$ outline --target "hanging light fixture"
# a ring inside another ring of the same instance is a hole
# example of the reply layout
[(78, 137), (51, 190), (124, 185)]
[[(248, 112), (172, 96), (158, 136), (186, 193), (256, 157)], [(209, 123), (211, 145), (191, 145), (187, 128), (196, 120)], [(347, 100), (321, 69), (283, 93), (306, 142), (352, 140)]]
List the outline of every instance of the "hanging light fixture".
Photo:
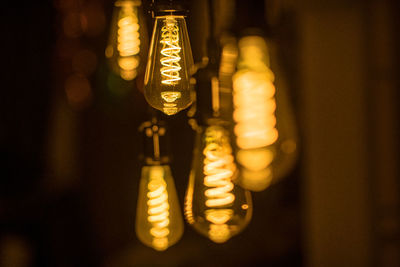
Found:
[(132, 80), (137, 77), (143, 59), (144, 51), (147, 45), (147, 38), (145, 22), (142, 17), (141, 0), (117, 0), (114, 4), (114, 8), (110, 32), (109, 42), (106, 49), (105, 54), (109, 61), (112, 70), (122, 78), (128, 81)]
[[(168, 115), (173, 115), (190, 106), (194, 100), (193, 88), (196, 87), (196, 102), (190, 113), (195, 115), (189, 121), (195, 132), (195, 143), (190, 174), (184, 202), (184, 212), (186, 220), (196, 231), (217, 243), (224, 243), (247, 227), (252, 217), (253, 207), (250, 191), (261, 191), (285, 175), (292, 166), (296, 158), (297, 144), (297, 132), (285, 88), (285, 83), (275, 61), (275, 49), (258, 28), (244, 28), (241, 24), (235, 35), (229, 34), (220, 42), (214, 31), (214, 17), (211, 0), (207, 1), (210, 11), (207, 47), (208, 55), (195, 73), (191, 48), (185, 18), (187, 11), (182, 1), (162, 0), (153, 0), (151, 6), (154, 21), (154, 25), (144, 79), (144, 96), (150, 106)], [(183, 234), (184, 226), (168, 155), (164, 150), (166, 130), (165, 124), (154, 117), (143, 124), (140, 128), (144, 136), (144, 163), (141, 172), (135, 227), (137, 236), (142, 243), (159, 251), (165, 250), (179, 241)], [(127, 80), (135, 79), (138, 69), (145, 64), (140, 55), (143, 43), (138, 8), (142, 3), (138, 0), (118, 0), (115, 4), (113, 29), (106, 53), (115, 71)], [(243, 17), (237, 21), (242, 24)]]
[(174, 181), (169, 164), (169, 159), (163, 143), (165, 141), (166, 129), (165, 125), (153, 117), (152, 121), (148, 121), (142, 124), (140, 128), (144, 136), (144, 160), (145, 164), (142, 168), (141, 175), (136, 213), (136, 233), (139, 239), (146, 245), (160, 251), (165, 250), (179, 241), (182, 236), (184, 227), (179, 202), (177, 195)]
[(242, 231), (248, 224), (252, 215), (252, 202), (250, 192), (233, 183), (240, 173), (237, 167), (232, 147), (232, 136), (229, 130), (230, 123), (222, 119), (219, 115), (220, 104), (218, 74), (219, 53), (218, 44), (212, 37), (208, 43), (209, 58), (207, 67), (198, 70), (195, 76), (197, 93), (197, 111), (196, 136), (193, 159), (185, 201), (185, 216), (188, 223), (197, 231), (217, 243), (223, 243)]
[(147, 101), (150, 105), (168, 115), (173, 115), (189, 106), (193, 102), (190, 83), (191, 72), (193, 65), (193, 59), (185, 18), (185, 10), (182, 6), (171, 1), (158, 1), (153, 5), (154, 9), (153, 12), (155, 20), (146, 70), (144, 84), (144, 94)]

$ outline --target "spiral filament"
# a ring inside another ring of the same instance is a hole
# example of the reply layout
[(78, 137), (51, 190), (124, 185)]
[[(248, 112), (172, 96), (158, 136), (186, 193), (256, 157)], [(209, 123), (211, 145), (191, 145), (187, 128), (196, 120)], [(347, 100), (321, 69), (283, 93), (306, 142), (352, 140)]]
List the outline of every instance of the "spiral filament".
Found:
[(272, 177), (271, 165), (275, 157), (273, 145), (278, 141), (278, 131), (276, 127), (276, 103), (275, 96), (276, 90), (273, 83), (274, 79), (274, 75), (269, 67), (267, 47), (264, 39), (258, 36), (249, 36), (241, 39), (239, 43), (241, 58), (239, 65), (239, 69), (233, 77), (233, 95), (234, 109), (233, 118), (235, 122), (234, 132), (236, 136), (236, 143), (239, 149), (237, 153), (237, 161), (245, 168), (242, 172), (242, 186), (249, 189), (256, 191), (264, 189), (270, 184)]
[(182, 48), (179, 45), (179, 29), (177, 23), (175, 19), (171, 17), (167, 17), (164, 22), (165, 23), (161, 30), (161, 39), (162, 47), (161, 52), (162, 56), (160, 60), (162, 66), (160, 70), (162, 77), (162, 83), (168, 85), (173, 85), (177, 83), (181, 78), (179, 72), (181, 69), (179, 62), (181, 58), (179, 54)]
[(117, 49), (119, 54), (118, 59), (118, 66), (120, 67), (120, 71), (121, 77), (127, 80), (131, 80), (135, 78), (137, 74), (137, 70), (136, 70), (139, 65), (139, 60), (140, 44), (139, 23), (138, 18), (137, 9), (134, 2), (130, 1), (118, 1), (115, 6), (121, 6), (121, 10), (119, 16), (118, 22), (117, 41)]
[(204, 164), (205, 164), (204, 169), (205, 178), (204, 179), (204, 184), (211, 189), (205, 190), (205, 196), (207, 197), (206, 206), (211, 207), (219, 207), (230, 204), (234, 201), (234, 196), (231, 192), (233, 188), (233, 183), (231, 182), (231, 178), (233, 175), (233, 158), (231, 154), (226, 155), (222, 154), (218, 149), (220, 148), (218, 144), (212, 143), (205, 148), (204, 153), (205, 157)]
[(263, 73), (249, 72), (245, 72), (235, 77), (233, 82), (234, 90), (234, 106), (235, 104), (234, 118), (236, 125), (234, 130), (237, 137), (237, 145), (243, 149), (253, 149), (268, 146), (274, 143), (278, 137), (278, 132), (276, 128), (276, 119), (275, 114), (276, 104), (274, 96), (275, 94), (275, 88), (268, 76)]
[(152, 226), (150, 232), (153, 238), (152, 243), (153, 247), (158, 250), (165, 250), (168, 246), (168, 236), (170, 232), (168, 227), (170, 222), (169, 217), (169, 211), (168, 194), (166, 188), (166, 183), (163, 177), (163, 171), (162, 167), (158, 166), (154, 166), (151, 170), (150, 176), (150, 180), (148, 184), (148, 188), (149, 192), (147, 194), (148, 199), (147, 203), (148, 207), (148, 221)]
[(204, 184), (207, 188), (204, 193), (206, 198), (205, 205), (209, 208), (205, 212), (206, 220), (210, 222), (209, 237), (214, 241), (219, 243), (224, 242), (230, 237), (230, 231), (228, 226), (226, 223), (233, 217), (233, 210), (229, 208), (233, 204), (235, 197), (233, 193), (232, 193), (234, 186), (232, 182), (233, 175), (235, 174), (236, 168), (232, 154), (232, 150), (225, 132), (222, 128), (215, 126), (207, 129), (206, 132), (206, 145), (203, 151), (204, 159), (204, 166), (203, 170), (204, 176)]
[(186, 108), (193, 102), (193, 87), (190, 81), (191, 72), (193, 69), (193, 59), (185, 19), (183, 15), (168, 14), (170, 15), (156, 16), (154, 26), (144, 80), (144, 95), (148, 103), (153, 107), (168, 115), (173, 115)]

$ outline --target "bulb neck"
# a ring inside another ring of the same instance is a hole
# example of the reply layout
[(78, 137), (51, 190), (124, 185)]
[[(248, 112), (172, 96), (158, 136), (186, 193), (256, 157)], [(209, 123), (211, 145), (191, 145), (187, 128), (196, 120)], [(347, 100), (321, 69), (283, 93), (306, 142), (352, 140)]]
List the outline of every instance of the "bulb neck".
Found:
[(218, 117), (219, 110), (217, 106), (215, 93), (213, 94), (217, 85), (214, 84), (218, 82), (218, 77), (215, 72), (210, 69), (211, 68), (206, 67), (197, 71), (194, 77), (196, 80), (196, 112), (195, 117), (199, 125), (206, 124), (208, 120), (214, 118)]
[(194, 77), (196, 81), (196, 99), (197, 111), (195, 117), (199, 125), (207, 125), (209, 121), (220, 120), (220, 103), (219, 80), (218, 75), (220, 60), (220, 46), (216, 38), (211, 37), (207, 42), (208, 59), (206, 62), (208, 63), (202, 68), (198, 69)]
[(265, 6), (266, 5), (265, 1), (256, 1), (252, 4), (249, 4), (247, 0), (237, 0), (235, 7), (235, 21), (232, 26), (234, 31), (239, 38), (244, 35), (248, 29), (264, 29), (266, 33), (270, 33), (271, 30), (269, 26), (266, 21)]
[(141, 0), (118, 0), (115, 2), (115, 6), (118, 7), (122, 7), (126, 5), (140, 6), (141, 4)]
[(145, 165), (157, 165), (166, 164), (170, 163), (170, 157), (169, 153), (167, 129), (165, 122), (159, 121), (155, 118), (150, 121), (146, 121), (139, 127), (139, 131), (142, 132), (144, 142), (143, 143), (143, 152), (140, 156)]
[(188, 5), (187, 1), (185, 0), (152, 0), (151, 6), (152, 14), (153, 18), (161, 16), (175, 15), (178, 16), (187, 16), (189, 11), (187, 7)]

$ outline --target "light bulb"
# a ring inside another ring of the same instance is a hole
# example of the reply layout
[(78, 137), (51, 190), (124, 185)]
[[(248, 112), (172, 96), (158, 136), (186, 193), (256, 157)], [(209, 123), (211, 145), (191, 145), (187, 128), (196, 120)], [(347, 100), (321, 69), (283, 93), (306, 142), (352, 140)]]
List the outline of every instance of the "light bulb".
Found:
[(192, 97), (190, 83), (190, 73), (193, 66), (193, 59), (185, 20), (183, 16), (169, 15), (165, 16), (157, 16), (155, 22), (145, 76), (144, 85), (144, 94), (147, 101), (151, 106), (163, 112), (168, 115), (172, 115), (188, 107), (192, 102)]
[(238, 174), (230, 143), (229, 132), (221, 126), (217, 125), (212, 125), (207, 127), (198, 127), (197, 139), (195, 146), (193, 162), (186, 194), (185, 203), (185, 216), (187, 221), (200, 233), (217, 243), (222, 243), (226, 241), (243, 230), (251, 220), (252, 212), (251, 193), (234, 184), (233, 181)]
[(291, 108), (288, 102), (283, 79), (275, 86), (275, 76), (271, 69), (270, 58), (271, 48), (261, 36), (247, 36), (240, 39), (239, 44), (239, 58), (236, 72), (233, 76), (233, 100), (234, 106), (233, 119), (235, 123), (234, 130), (236, 141), (237, 150), (236, 154), (237, 160), (241, 167), (242, 174), (238, 180), (241, 186), (252, 191), (260, 191), (265, 189), (274, 181), (282, 177), (292, 166), (296, 158), (297, 134), (293, 119)]
[(105, 53), (110, 62), (112, 70), (126, 80), (133, 80), (138, 74), (138, 70), (141, 59), (140, 57), (142, 48), (144, 44), (145, 34), (143, 34), (144, 21), (141, 18), (139, 8), (141, 4), (141, 0), (119, 0), (115, 2), (110, 34), (109, 44), (108, 45)]
[(165, 250), (179, 241), (183, 233), (184, 227), (179, 202), (170, 169), (168, 165), (143, 166), (141, 176), (137, 208), (136, 223), (136, 233), (140, 241), (156, 250), (161, 251)]

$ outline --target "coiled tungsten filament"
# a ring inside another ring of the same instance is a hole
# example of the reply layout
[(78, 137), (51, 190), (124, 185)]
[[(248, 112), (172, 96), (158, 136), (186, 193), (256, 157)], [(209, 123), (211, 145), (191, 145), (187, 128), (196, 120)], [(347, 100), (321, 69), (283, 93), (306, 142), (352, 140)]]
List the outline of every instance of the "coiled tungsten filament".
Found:
[(275, 96), (275, 88), (272, 82), (265, 73), (251, 72), (249, 71), (235, 76), (233, 84), (234, 90), (234, 105), (235, 103), (234, 119), (236, 123), (235, 129), (235, 133), (237, 137), (237, 143), (240, 149), (251, 149), (264, 147), (272, 144), (278, 139), (278, 132), (276, 128), (276, 122), (275, 111), (276, 107)]
[(210, 187), (205, 192), (205, 196), (207, 197), (206, 206), (211, 207), (220, 207), (225, 206), (231, 204), (234, 200), (234, 196), (231, 192), (234, 186), (231, 180), (234, 171), (233, 158), (232, 154), (225, 154), (226, 152), (222, 151), (218, 151), (222, 149), (219, 144), (212, 143), (205, 147), (203, 152), (205, 156), (204, 164), (204, 172), (205, 176), (204, 181), (205, 186)]
[(137, 15), (133, 11), (131, 8), (124, 8), (125, 14), (128, 15), (119, 20), (118, 25), (119, 29), (118, 30), (118, 50), (121, 56), (132, 56), (138, 54), (140, 50), (139, 27)]
[(215, 129), (209, 128), (205, 138), (209, 140), (203, 151), (204, 157), (204, 184), (207, 188), (205, 191), (206, 200), (205, 205), (210, 208), (205, 211), (205, 218), (210, 222), (209, 237), (214, 241), (219, 243), (224, 242), (230, 237), (230, 229), (226, 223), (233, 217), (233, 210), (229, 208), (233, 204), (235, 197), (232, 191), (234, 186), (231, 180), (236, 170), (231, 147), (222, 129), (214, 128)]
[(168, 85), (173, 85), (182, 79), (180, 78), (179, 72), (181, 69), (179, 62), (181, 58), (179, 54), (182, 48), (179, 45), (179, 29), (174, 18), (165, 18), (165, 25), (161, 29), (161, 38), (160, 42), (163, 44), (161, 51), (162, 56), (160, 60), (163, 67), (160, 69), (162, 77), (162, 83)]
[(148, 221), (152, 224), (152, 228), (150, 229), (150, 233), (153, 237), (153, 241), (152, 243), (154, 247), (159, 250), (165, 250), (168, 246), (168, 238), (169, 232), (168, 226), (170, 222), (169, 219), (169, 213), (168, 194), (166, 188), (166, 183), (163, 178), (162, 169), (153, 169), (148, 186), (149, 193), (148, 191), (147, 195), (148, 199), (147, 203), (148, 207)]
[(214, 242), (219, 243), (225, 242), (245, 228), (251, 217), (252, 213), (251, 194), (233, 183), (242, 176), (237, 169), (230, 141), (231, 136), (226, 124), (222, 121), (217, 121), (216, 123), (197, 126), (196, 131), (197, 131), (192, 168), (189, 177), (189, 181), (185, 198), (185, 215), (188, 222), (194, 229)]
[(168, 115), (173, 115), (186, 108), (192, 103), (194, 95), (193, 92), (193, 84), (191, 84), (190, 79), (193, 69), (193, 59), (185, 20), (184, 16), (172, 14), (166, 15), (156, 16), (154, 26), (144, 80), (144, 95), (148, 103), (153, 107), (163, 112)]
[(139, 64), (139, 59), (138, 55), (140, 51), (140, 43), (139, 24), (137, 12), (137, 8), (135, 7), (133, 2), (124, 1), (119, 4), (123, 7), (122, 8), (118, 22), (117, 41), (118, 42), (117, 47), (119, 54), (118, 60), (118, 64), (121, 69), (121, 75), (124, 79), (129, 80), (133, 79), (136, 75), (136, 70)]

